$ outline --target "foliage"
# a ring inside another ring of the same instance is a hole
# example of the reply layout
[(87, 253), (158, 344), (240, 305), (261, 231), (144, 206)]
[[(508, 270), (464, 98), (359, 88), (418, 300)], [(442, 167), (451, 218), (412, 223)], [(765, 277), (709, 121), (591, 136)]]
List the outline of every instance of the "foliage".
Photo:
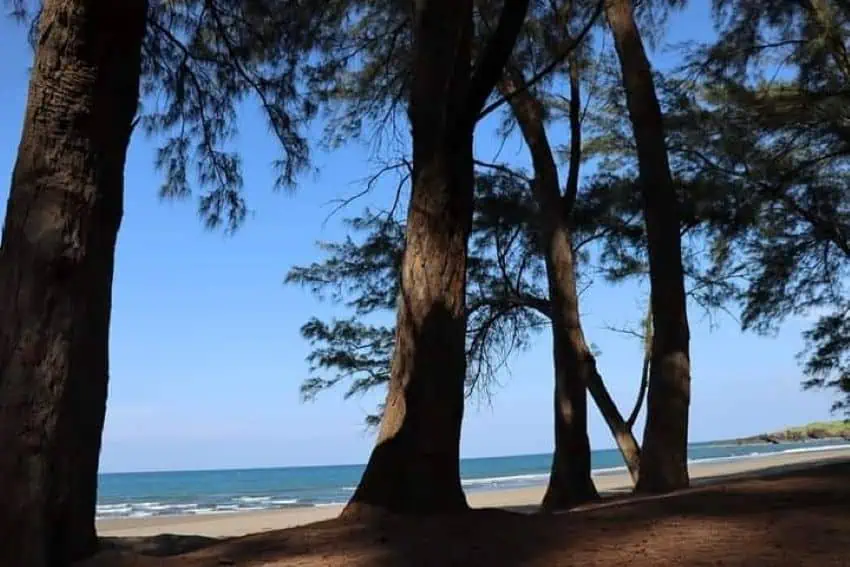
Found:
[(166, 176), (160, 192), (165, 197), (185, 197), (191, 193), (192, 178), (205, 191), (200, 198), (200, 212), (209, 228), (224, 224), (232, 231), (244, 220), (247, 210), (241, 190), (243, 185), (240, 155), (228, 147), (238, 134), (237, 117), (242, 102), (250, 98), (260, 105), (271, 132), (280, 144), (283, 155), (272, 164), (277, 173), (275, 186), (292, 188), (297, 173), (307, 166), (310, 152), (300, 129), (315, 112), (317, 103), (297, 88), (303, 77), (302, 62), (325, 38), (329, 23), (340, 15), (332, 10), (321, 11), (300, 0), (185, 0), (173, 2), (152, 2), (143, 52), (143, 100), (139, 121), (146, 133), (164, 137), (164, 141), (157, 154), (156, 163)]
[[(536, 205), (532, 197), (531, 178), (506, 164), (478, 162), (476, 207), (468, 270), (468, 390), (488, 393), (498, 371), (505, 366), (512, 353), (526, 347), (533, 332), (548, 324), (550, 312)], [(363, 317), (375, 312), (387, 312), (394, 307), (404, 230), (400, 222), (368, 213), (350, 223), (357, 233), (370, 230), (358, 244), (349, 238), (342, 244), (321, 244), (328, 257), (324, 262), (291, 270), (287, 282), (306, 286), (316, 295), (353, 308), (355, 317), (327, 324), (313, 319), (302, 327), (302, 334), (314, 348), (309, 358), (312, 375), (302, 385), (302, 395), (308, 399), (344, 380), (349, 383), (345, 398), (388, 381), (392, 328), (361, 323)], [(322, 54), (321, 63), (315, 66), (313, 88), (322, 93), (325, 108), (334, 114), (326, 133), (328, 143), (335, 145), (359, 138), (367, 125), (379, 140), (387, 130), (398, 139), (399, 129), (395, 127), (406, 96), (406, 77), (410, 40), (406, 12), (371, 4), (353, 24), (358, 33), (342, 34), (341, 42)], [(592, 28), (600, 23), (601, 1), (559, 2), (534, 2), (511, 62), (535, 83), (529, 87), (543, 101), (549, 124), (566, 118), (569, 100), (560, 93), (559, 75), (569, 69), (565, 65), (552, 69), (552, 63), (562, 60)], [(608, 199), (600, 192), (601, 202), (588, 202), (576, 214), (576, 252), (581, 262), (591, 258), (585, 248), (600, 237), (598, 217), (605, 216), (615, 225), (618, 219), (607, 213)], [(483, 42), (491, 30), (498, 2), (477, 2), (476, 28), (479, 41)], [(571, 59), (573, 65), (587, 66), (594, 55), (590, 42), (584, 41)], [(660, 15), (679, 2), (649, 2), (644, 13)], [(513, 115), (505, 116), (501, 133), (506, 136), (512, 131)], [(485, 108), (485, 113), (495, 109), (504, 99), (498, 99)], [(372, 22), (368, 34), (358, 25)]]
[[(316, 296), (345, 306), (354, 313), (351, 318), (326, 322), (313, 318), (302, 326), (301, 333), (313, 349), (308, 358), (311, 376), (302, 383), (301, 391), (303, 399), (312, 400), (320, 392), (346, 382), (345, 399), (388, 383), (394, 332), (393, 326), (363, 322), (378, 316), (388, 316), (394, 309), (398, 291), (400, 263), (404, 245), (404, 225), (393, 215), (381, 214), (366, 210), (361, 216), (348, 220), (346, 224), (356, 235), (364, 235), (359, 241), (349, 236), (341, 243), (320, 243), (327, 258), (307, 266), (293, 268), (286, 277), (287, 283), (305, 286)], [(467, 392), (488, 395), (495, 384), (495, 377), (514, 353), (528, 346), (531, 336), (545, 327), (548, 301), (538, 282), (544, 268), (539, 258), (529, 254), (529, 248), (536, 246), (537, 235), (527, 217), (536, 213), (526, 197), (530, 192), (505, 172), (478, 176), (478, 211), (475, 216), (468, 268)], [(379, 413), (367, 416), (367, 424), (376, 424)]]
[[(271, 165), (276, 172), (275, 188), (293, 188), (297, 174), (309, 165), (309, 147), (301, 129), (316, 114), (318, 101), (300, 86), (305, 80), (305, 62), (311, 54), (336, 36), (335, 23), (349, 12), (344, 3), (329, 3), (326, 7), (302, 0), (151, 0), (142, 54), (142, 100), (135, 125), (162, 142), (156, 154), (156, 166), (165, 176), (159, 193), (165, 198), (185, 198), (192, 194), (193, 185), (202, 191), (199, 200), (199, 212), (208, 228), (223, 226), (230, 232), (238, 228), (249, 212), (243, 194), (242, 159), (232, 146), (239, 133), (238, 114), (248, 100), (258, 104), (282, 153)], [(36, 41), (40, 1), (10, 0), (14, 16), (31, 23), (31, 41)]]
[(703, 168), (723, 172), (723, 178), (747, 205), (745, 229), (737, 228), (736, 242), (740, 263), (753, 266), (741, 297), (744, 327), (766, 332), (789, 315), (822, 313), (815, 325), (803, 335), (807, 345), (801, 356), (808, 379), (803, 386), (830, 386), (846, 393), (834, 406), (850, 410), (850, 383), (847, 372), (850, 353), (850, 328), (845, 283), (850, 267), (850, 127), (850, 54), (850, 5), (843, 1), (817, 0), (790, 3), (774, 0), (751, 3), (728, 0), (717, 0), (714, 8), (725, 30), (716, 44), (696, 52), (688, 71), (699, 71), (714, 87), (703, 94), (717, 133), (735, 143), (715, 143)]
[[(850, 344), (844, 284), (847, 276), (850, 226), (848, 162), (850, 143), (848, 29), (850, 10), (846, 3), (823, 0), (804, 2), (716, 0), (714, 4), (720, 36), (712, 45), (688, 46), (686, 63), (677, 73), (656, 77), (665, 113), (668, 148), (680, 199), (687, 273), (710, 293), (699, 301), (713, 309), (734, 302), (740, 306), (742, 327), (765, 333), (774, 331), (788, 316), (825, 313), (805, 336), (804, 369), (809, 378), (805, 386), (833, 386), (850, 394), (846, 373)], [(618, 188), (635, 183), (633, 142), (617, 121), (623, 114), (621, 97), (611, 88), (612, 98), (596, 121), (598, 133), (590, 148), (602, 158), (607, 173), (596, 178), (600, 191), (614, 196)], [(636, 230), (629, 239), (620, 234), (606, 241), (606, 259), (612, 262), (611, 278), (627, 276), (640, 271), (642, 245)], [(626, 193), (618, 209), (621, 218), (631, 218), (634, 207)], [(848, 398), (837, 403), (836, 408), (847, 407)]]

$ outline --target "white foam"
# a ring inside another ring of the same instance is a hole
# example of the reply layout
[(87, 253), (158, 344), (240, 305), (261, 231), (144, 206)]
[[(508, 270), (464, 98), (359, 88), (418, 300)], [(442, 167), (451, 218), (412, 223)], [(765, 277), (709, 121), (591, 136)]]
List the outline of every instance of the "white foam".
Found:
[(846, 449), (850, 449), (850, 443), (845, 443), (843, 444), (831, 445), (812, 447), (805, 447), (789, 449), (781, 452), (784, 453), (792, 454), (795, 453), (801, 453), (818, 452), (839, 450)]
[(154, 515), (152, 512), (140, 511), (132, 511), (134, 512), (130, 513), (128, 517), (133, 518), (139, 518), (150, 517)]
[(619, 466), (615, 467), (610, 467), (606, 468), (592, 469), (591, 474), (594, 475), (601, 475), (627, 471), (627, 467), (623, 466)]
[(131, 511), (132, 508), (130, 504), (121, 503), (123, 504), (114, 504), (98, 505), (96, 508), (97, 512), (106, 514), (117, 513), (123, 513)]
[(272, 500), (272, 496), (243, 496), (234, 499), (241, 502), (249, 503), (268, 502)]
[(548, 473), (532, 473), (534, 474), (511, 475), (505, 476), (462, 479), (462, 485), (467, 486), (476, 486), (497, 485), (510, 482), (535, 481), (547, 479), (549, 475)]
[(174, 506), (169, 504), (160, 504), (156, 503), (158, 504), (137, 505), (137, 507), (143, 510), (147, 510), (149, 511), (156, 512), (168, 510), (174, 508)]
[[(217, 498), (215, 502), (206, 501), (202, 504), (184, 501), (171, 503), (159, 501), (131, 502), (114, 502), (97, 505), (96, 514), (97, 519), (134, 518), (141, 518), (160, 515), (211, 515), (275, 509), (300, 505), (321, 508), (343, 506), (344, 502), (303, 503), (296, 498), (263, 494)], [(774, 455), (824, 452), (850, 449), (850, 443), (835, 443), (828, 445), (819, 445), (812, 442), (811, 446), (797, 446), (785, 449), (780, 446), (770, 445), (750, 447), (740, 447), (741, 454), (689, 459), (688, 464), (703, 464), (728, 462), (764, 458)], [(549, 479), (549, 471), (543, 472), (472, 478), (463, 478), (461, 482), (464, 487), (474, 490), (490, 490), (543, 484)], [(621, 465), (591, 470), (593, 476), (626, 472), (626, 467)], [(335, 489), (339, 491), (352, 492), (356, 490), (356, 486), (345, 486)]]
[(197, 508), (191, 511), (192, 514), (199, 515), (206, 515), (219, 514), (223, 512), (212, 508), (208, 508)]

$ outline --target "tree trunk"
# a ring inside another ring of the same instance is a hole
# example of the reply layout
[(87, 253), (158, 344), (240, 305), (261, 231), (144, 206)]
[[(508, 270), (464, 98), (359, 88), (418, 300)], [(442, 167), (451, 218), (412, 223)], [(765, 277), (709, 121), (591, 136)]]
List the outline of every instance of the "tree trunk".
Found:
[(466, 278), (467, 250), (473, 211), (473, 134), (480, 112), (514, 46), (528, 9), (528, 0), (506, 0), (496, 30), (472, 66), (473, 0), (417, 0), (414, 4), (414, 52), (409, 110), (413, 143), (413, 183), (402, 266), (395, 342), (387, 400), (377, 441), (357, 489), (341, 515), (347, 518), (385, 513), (426, 514), (459, 511), (467, 508), (459, 471), (459, 450), (466, 372)]
[(569, 230), (563, 226), (547, 231), (546, 267), (552, 308), (553, 350), (555, 364), (555, 446), (549, 483), (542, 504), (544, 510), (559, 510), (597, 499), (598, 495), (591, 476), (591, 454), (587, 428), (587, 385), (590, 373), (594, 370), (593, 357), (587, 345), (580, 324), (574, 263)]
[(648, 384), (652, 353), (653, 334), (652, 321), (652, 307), (651, 299), (647, 307), (647, 312), (643, 322), (643, 336), (644, 356), (638, 394), (633, 408), (626, 422), (629, 428), (633, 428), (636, 422), (645, 399)]
[(592, 369), (589, 373), (587, 379), (588, 388), (595, 403), (600, 411), (621, 453), (633, 483), (636, 485), (639, 479), (641, 452), (640, 448), (633, 433), (632, 425), (624, 419), (607, 389), (602, 378), (599, 374), (595, 364), (595, 359), (592, 359)]
[(62, 566), (96, 552), (97, 542), (94, 522), (98, 463), (108, 381), (108, 343), (115, 242), (122, 216), (124, 163), (139, 95), (141, 45), (144, 33), (147, 5), (144, 0), (125, 0), (121, 2), (46, 0), (43, 5), (21, 141), (13, 174), (0, 253), (0, 450), (0, 564), (18, 567)]
[(413, 141), (413, 186), (407, 222), (406, 245), (402, 264), (395, 344), (387, 401), (377, 441), (362, 478), (343, 515), (349, 517), (375, 512), (416, 513), (448, 512), (467, 508), (459, 473), (459, 444), (464, 401), (465, 359), (465, 298), (467, 243), (471, 227), (473, 176), (472, 130), (460, 117), (470, 78), (471, 2), (457, 3), (443, 0), (430, 2), (417, 16), (414, 73), (409, 111)]
[(571, 236), (567, 220), (569, 215), (559, 185), (557, 166), (544, 128), (542, 103), (529, 91), (519, 89), (523, 82), (520, 73), (508, 70), (498, 85), (503, 94), (518, 93), (508, 100), (532, 155), (535, 174), (534, 191), (541, 217), (542, 228), (546, 244), (546, 263), (550, 297), (555, 375), (555, 444), (549, 484), (543, 500), (543, 508), (549, 510), (564, 509), (598, 498), (591, 476), (590, 446), (587, 431), (587, 398), (586, 381), (593, 366), (593, 359), (581, 329)]
[(688, 486), (687, 452), (688, 416), (690, 392), (689, 336), (681, 252), (679, 212), (668, 161), (661, 111), (656, 95), (649, 62), (635, 21), (632, 0), (610, 0), (606, 8), (606, 14), (613, 33), (626, 91), (628, 109), (636, 140), (639, 166), (639, 178), (644, 204), (648, 242), (654, 335), (647, 404), (648, 408), (641, 463), (641, 471), (637, 489), (643, 492), (665, 492)]

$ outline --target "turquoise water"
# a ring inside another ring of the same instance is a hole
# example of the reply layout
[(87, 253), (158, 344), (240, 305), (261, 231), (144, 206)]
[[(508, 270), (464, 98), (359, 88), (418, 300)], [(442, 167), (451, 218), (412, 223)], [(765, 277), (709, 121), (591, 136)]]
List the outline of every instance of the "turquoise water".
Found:
[[(197, 515), (293, 507), (338, 505), (347, 501), (358, 481), (363, 469), (362, 465), (299, 467), (264, 469), (129, 473), (116, 473), (99, 475), (98, 518), (141, 517), (160, 515)], [(541, 454), (492, 458), (466, 459), (461, 462), (463, 485), (467, 492), (543, 485), (547, 482), (551, 455)], [(737, 460), (768, 454), (819, 451), (832, 447), (850, 447), (850, 443), (825, 440), (777, 445), (744, 445), (709, 443), (695, 444), (689, 447), (689, 458), (693, 461)], [(617, 450), (602, 450), (592, 452), (594, 474), (609, 474), (624, 470), (624, 464)]]

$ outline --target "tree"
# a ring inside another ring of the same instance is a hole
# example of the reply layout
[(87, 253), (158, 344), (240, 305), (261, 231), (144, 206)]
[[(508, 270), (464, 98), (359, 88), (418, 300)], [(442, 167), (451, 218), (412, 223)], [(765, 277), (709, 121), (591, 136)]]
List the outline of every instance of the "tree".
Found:
[[(553, 481), (546, 505), (550, 508), (565, 507), (597, 496), (590, 476), (590, 452), (586, 429), (586, 383), (589, 387), (620, 446), (633, 478), (637, 478), (639, 450), (630, 429), (605, 388), (578, 322), (577, 289), (571, 237), (571, 214), (578, 190), (578, 164), (581, 157), (579, 77), (575, 61), (571, 64), (574, 95), (568, 113), (574, 129), (568, 193), (561, 197), (554, 152), (546, 138), (544, 118), (552, 119), (536, 86), (527, 85), (541, 79), (554, 62), (574, 51), (602, 11), (602, 3), (594, 2), (581, 17), (572, 18), (579, 24), (575, 39), (560, 29), (572, 15), (558, 11), (533, 15), (522, 37), (523, 47), (498, 85), (503, 101), (509, 102), (534, 157), (535, 174), (534, 181), (505, 165), (479, 162), (478, 187), (475, 242), (487, 242), (492, 236), (496, 263), (501, 269), (494, 274), (479, 267), (487, 266), (485, 247), (477, 245), (470, 284), (487, 293), (478, 299), (469, 293), (469, 316), (482, 321), (469, 324), (467, 359), (479, 369), (469, 379), (474, 385), (492, 344), (517, 345), (517, 332), (480, 334), (505, 320), (505, 329), (525, 331), (525, 319), (517, 316), (523, 311), (552, 320), (558, 380), (556, 404), (556, 440)], [(312, 319), (301, 330), (315, 348), (309, 359), (313, 370), (338, 370), (334, 378), (312, 377), (303, 384), (302, 393), (308, 398), (346, 378), (353, 380), (346, 397), (384, 382), (386, 375), (383, 341), (375, 338), (388, 336), (389, 329), (356, 324), (353, 320), (332, 322), (329, 326)], [(376, 300), (387, 305), (394, 295), (375, 291), (395, 281), (394, 257), (378, 223), (372, 235), (358, 247), (349, 240), (343, 245), (323, 245), (334, 254), (325, 263), (292, 270), (287, 281), (306, 284), (319, 294), (331, 287), (334, 300), (343, 302), (343, 291), (357, 293), (348, 303), (361, 316), (373, 310)], [(543, 290), (521, 291), (530, 285), (522, 278), (523, 269), (539, 259), (540, 270), (525, 273), (547, 273), (564, 307), (557, 312)], [(511, 246), (499, 246), (503, 240), (521, 244), (521, 261), (513, 265), (517, 275), (504, 265)], [(551, 243), (553, 230), (559, 231), (559, 258), (555, 259)], [(495, 179), (510, 191), (480, 191)], [(529, 203), (515, 197), (517, 190), (536, 195)], [(526, 81), (518, 69), (531, 66), (533, 79)], [(515, 239), (526, 229), (528, 238)], [(585, 230), (593, 224), (585, 219)], [(494, 336), (508, 341), (493, 341)]]
[(360, 482), (342, 515), (351, 517), (373, 512), (428, 513), (465, 509), (466, 503), (459, 476), (459, 447), (466, 368), (465, 348), (467, 248), (473, 213), (473, 132), (480, 112), (510, 54), (528, 7), (527, 0), (506, 1), (493, 37), (471, 67), (472, 49), (473, 2), (422, 1), (414, 4), (412, 73), (408, 111), (411, 123), (413, 146), (412, 186), (400, 280), (396, 334), (387, 400), (378, 439)]
[(114, 248), (122, 214), (124, 163), (138, 101), (141, 58), (147, 2), (138, 0), (117, 3), (45, 0), (38, 25), (38, 44), (31, 78), (23, 131), (13, 174), (0, 254), (0, 316), (4, 322), (0, 342), (0, 482), (4, 504), (0, 516), (4, 545), (0, 547), (0, 564), (37, 566), (64, 565), (91, 554), (97, 548), (94, 515), (100, 436), (104, 418), (108, 367), (108, 341)]
[(682, 201), (691, 226), (698, 226), (712, 248), (712, 273), (735, 274), (735, 288), (724, 300), (734, 300), (741, 308), (742, 328), (770, 334), (790, 315), (821, 313), (815, 325), (803, 335), (807, 345), (801, 354), (807, 387), (831, 386), (842, 394), (834, 409), (846, 408), (846, 306), (843, 282), (846, 274), (848, 253), (847, 169), (849, 136), (846, 129), (848, 93), (848, 24), (850, 12), (846, 3), (816, 0), (807, 3), (717, 1), (714, 13), (722, 33), (715, 43), (689, 48), (687, 65), (674, 77), (662, 84), (667, 109), (668, 145), (683, 189)]
[[(476, 207), (470, 246), (467, 294), (467, 394), (492, 395), (497, 373), (507, 363), (511, 354), (526, 347), (538, 332), (551, 325), (552, 311), (547, 288), (544, 242), (541, 237), (540, 214), (532, 194), (532, 178), (503, 164), (479, 163), (476, 178)], [(375, 316), (392, 311), (398, 287), (398, 268), (404, 247), (404, 224), (395, 219), (402, 211), (368, 212), (346, 222), (351, 232), (365, 237), (349, 236), (341, 243), (320, 243), (320, 248), (328, 254), (325, 260), (290, 270), (286, 282), (305, 286), (316, 296), (347, 307), (354, 313), (351, 318), (321, 321), (312, 317), (300, 330), (313, 349), (308, 358), (311, 374), (301, 385), (302, 396), (310, 401), (322, 391), (347, 382), (346, 399), (387, 384), (393, 328), (376, 323)], [(628, 425), (611, 399), (598, 373), (593, 373), (590, 389), (615, 435), (631, 471), (637, 475), (639, 450)], [(608, 206), (585, 206), (580, 200), (577, 238), (572, 256), (578, 259), (585, 255), (584, 248), (615, 227), (605, 226), (601, 234), (594, 218)], [(366, 417), (371, 426), (379, 420), (381, 410)], [(598, 390), (607, 398), (610, 408), (606, 410)]]
[[(378, 213), (367, 210), (360, 216), (346, 221), (347, 227), (356, 234), (366, 234), (362, 240), (349, 237), (341, 243), (321, 243), (320, 248), (328, 254), (325, 260), (289, 270), (286, 282), (307, 287), (316, 296), (347, 307), (353, 312), (352, 317), (327, 321), (311, 318), (301, 328), (301, 333), (314, 350), (309, 354), (310, 374), (300, 386), (304, 400), (312, 400), (321, 392), (344, 382), (349, 383), (343, 397), (347, 399), (387, 385), (395, 328), (375, 322), (376, 316), (389, 314), (394, 309), (398, 293), (400, 261), (403, 256), (405, 224), (397, 219), (402, 211)], [(526, 252), (533, 235), (528, 221), (505, 217), (511, 211), (504, 204), (511, 199), (522, 200), (526, 190), (507, 179), (482, 173), (478, 177), (476, 199), (478, 204), (474, 220), (468, 262), (466, 351), (467, 365), (466, 394), (491, 395), (497, 372), (503, 367), (512, 353), (525, 347), (533, 333), (543, 329), (548, 306), (545, 296), (526, 275), (539, 270)], [(365, 418), (368, 426), (378, 426), (383, 410), (383, 405)]]
[[(296, 3), (272, 15), (268, 3), (172, 2), (152, 5), (136, 0), (114, 4), (84, 0), (65, 2), (48, 0), (40, 4), (32, 31), (36, 52), (21, 143), (13, 175), (0, 254), (3, 330), (0, 336), (0, 474), (0, 529), (7, 543), (0, 551), (3, 564), (64, 565), (94, 553), (98, 547), (94, 525), (98, 460), (107, 394), (110, 308), (115, 243), (122, 216), (124, 159), (133, 127), (140, 121), (149, 132), (172, 133), (159, 155), (159, 165), (167, 172), (164, 195), (187, 195), (192, 163), (198, 165), (196, 184), (211, 190), (201, 198), (201, 211), (210, 227), (227, 220), (232, 229), (245, 217), (238, 157), (222, 147), (234, 133), (235, 103), (251, 94), (258, 98), (285, 153), (278, 163), (283, 185), (307, 162), (306, 146), (297, 129), (311, 113), (309, 106), (300, 106), (295, 84), (296, 45), (309, 50), (311, 21), (320, 29), (322, 20)], [(151, 107), (137, 117), (140, 88)], [(13, 7), (26, 19), (25, 2), (15, 0)], [(277, 41), (267, 42), (271, 28)]]
[[(515, 67), (509, 65), (498, 85), (504, 97), (510, 96), (509, 102), (531, 153), (535, 172), (533, 187), (540, 220), (551, 306), (555, 375), (555, 447), (549, 483), (543, 502), (544, 509), (560, 509), (598, 498), (591, 476), (590, 449), (587, 427), (587, 399), (586, 390), (590, 374), (595, 371), (595, 364), (581, 328), (571, 233), (569, 219), (577, 195), (579, 158), (571, 159), (566, 193), (562, 195), (556, 162), (544, 125), (544, 107), (531, 91), (520, 89), (526, 81)], [(571, 121), (572, 125), (571, 145), (579, 152), (581, 142), (579, 117), (581, 105), (577, 64), (573, 58), (570, 86)]]
[(636, 489), (646, 492), (664, 492), (688, 486), (687, 451), (688, 416), (690, 393), (689, 337), (680, 234), (680, 222), (677, 200), (669, 164), (662, 116), (649, 63), (635, 19), (632, 0), (615, 0), (607, 4), (606, 15), (615, 41), (637, 150), (640, 187), (644, 205), (649, 257), (654, 336), (648, 393), (647, 421), (644, 435), (640, 477)]
[[(712, 143), (701, 162), (687, 161), (696, 169), (725, 183), (739, 198), (734, 221), (716, 228), (734, 250), (727, 262), (749, 267), (738, 298), (743, 309), (742, 326), (760, 332), (772, 332), (788, 315), (820, 313), (814, 325), (804, 333), (805, 347), (800, 356), (807, 378), (804, 387), (834, 387), (840, 395), (833, 409), (850, 411), (848, 308), (844, 283), (850, 260), (847, 164), (850, 160), (850, 132), (847, 128), (847, 107), (850, 97), (850, 4), (832, 0), (810, 0), (792, 3), (765, 1), (754, 5), (728, 0), (716, 3), (715, 16), (727, 27), (716, 43), (693, 51), (689, 69), (695, 77), (718, 86), (703, 90), (694, 105), (713, 129), (722, 134), (736, 130), (739, 145)], [(684, 138), (683, 151), (690, 147), (688, 136)]]

